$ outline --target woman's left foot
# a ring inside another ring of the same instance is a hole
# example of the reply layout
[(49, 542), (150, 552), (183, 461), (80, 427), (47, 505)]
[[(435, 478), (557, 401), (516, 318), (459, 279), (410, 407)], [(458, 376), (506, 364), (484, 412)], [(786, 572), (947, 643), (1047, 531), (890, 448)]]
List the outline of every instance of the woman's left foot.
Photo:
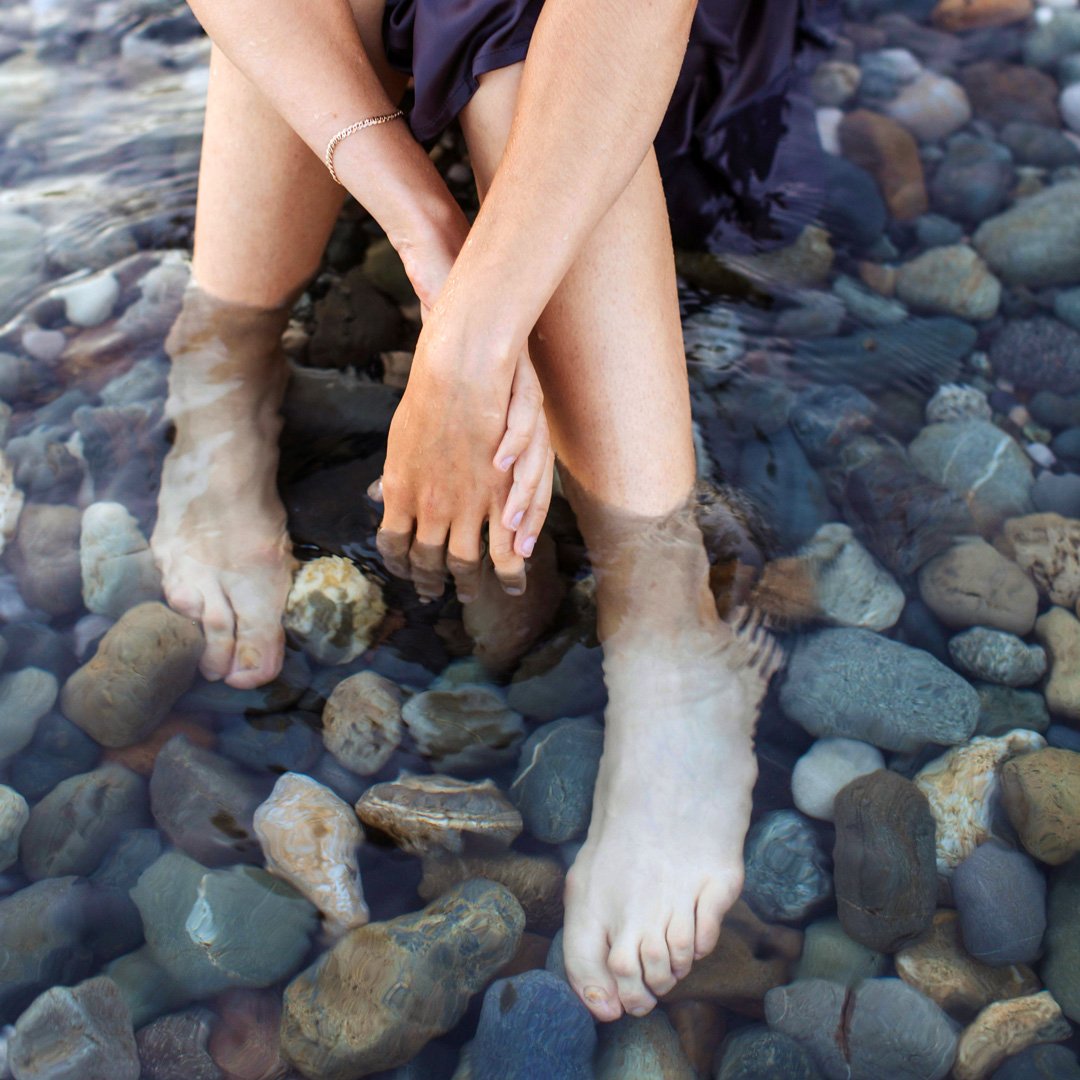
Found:
[(707, 955), (716, 945), (723, 917), (740, 894), (743, 881), (743, 850), (757, 770), (752, 731), (768, 682), (779, 663), (779, 653), (771, 637), (753, 623), (738, 629), (706, 618), (705, 624), (675, 638), (637, 633), (629, 640), (621, 633), (605, 642), (605, 673), (609, 694), (605, 738), (588, 836), (567, 877), (564, 952), (568, 981), (599, 1020), (615, 1020), (623, 1011), (642, 1016), (690, 970), (693, 960)]

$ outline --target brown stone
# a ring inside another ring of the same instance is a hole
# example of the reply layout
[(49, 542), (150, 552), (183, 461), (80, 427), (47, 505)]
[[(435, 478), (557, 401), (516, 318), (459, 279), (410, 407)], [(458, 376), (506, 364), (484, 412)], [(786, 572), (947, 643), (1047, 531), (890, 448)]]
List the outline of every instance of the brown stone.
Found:
[(1071, 609), (1080, 599), (1080, 520), (1069, 519), (1053, 512), (1027, 515), (1006, 521), (997, 547), (1031, 576), (1039, 591), (1055, 604)]
[(871, 289), (883, 296), (890, 297), (895, 295), (898, 272), (896, 267), (863, 260), (858, 263), (858, 272), (860, 280)]
[(229, 1080), (281, 1080), (289, 1069), (280, 1054), (280, 1029), (281, 1001), (277, 992), (235, 989), (220, 995), (214, 1002), (219, 1019), (213, 1026), (208, 1046), (211, 1057)]
[(853, 780), (838, 793), (833, 806), (836, 837), (834, 852), (834, 878), (839, 920), (849, 938), (880, 952), (893, 952), (929, 928), (936, 904), (937, 882), (934, 820), (927, 797), (910, 781), (889, 770), (879, 770)]
[(724, 1010), (714, 1002), (687, 999), (670, 1003), (666, 1008), (668, 1016), (679, 1037), (683, 1051), (699, 1076), (704, 1077), (710, 1075), (717, 1051), (725, 1036), (727, 1027)]
[(507, 964), (494, 975), (493, 980), (508, 978), (530, 970), (545, 969), (546, 959), (551, 947), (551, 939), (541, 934), (525, 931), (522, 935), (517, 951)]
[(175, 735), (184, 734), (193, 745), (212, 750), (217, 742), (214, 733), (201, 719), (180, 714), (174, 714), (166, 719), (153, 733), (141, 742), (126, 747), (110, 749), (104, 754), (104, 760), (116, 762), (143, 776), (149, 777), (152, 773), (157, 756), (162, 747)]
[(563, 925), (563, 892), (565, 872), (560, 861), (552, 856), (508, 852), (499, 855), (448, 856), (438, 855), (425, 858), (423, 862), (423, 877), (418, 887), (419, 896), (426, 901), (432, 900), (454, 885), (472, 878), (485, 878), (502, 884), (514, 894), (525, 912), (527, 930), (552, 935)]
[(1080, 753), (1049, 747), (1013, 759), (1003, 767), (1001, 775), (1002, 796), (1007, 813), (1024, 846), (1036, 858), (1053, 866), (1065, 863), (1080, 851)]
[(982, 1009), (993, 1002), (1034, 994), (1042, 987), (1031, 967), (1019, 963), (993, 967), (974, 959), (964, 948), (960, 937), (958, 913), (953, 910), (941, 909), (935, 913), (932, 926), (924, 935), (897, 953), (895, 959), (897, 974), (956, 1018), (968, 1022)]
[(1046, 651), (1049, 665), (1049, 678), (1042, 689), (1050, 712), (1080, 722), (1080, 621), (1068, 611), (1060, 607), (1053, 607), (1037, 620), (1035, 628), (1036, 636)]
[(323, 710), (322, 719), (324, 744), (333, 756), (348, 769), (362, 776), (371, 775), (379, 771), (397, 748), (402, 738), (402, 694), (394, 683), (372, 671), (363, 671), (342, 680), (334, 689)]
[(884, 115), (865, 109), (858, 109), (846, 114), (839, 127), (838, 135), (843, 155), (872, 175), (877, 182), (890, 212), (899, 220), (910, 220), (926, 212), (928, 204), (924, 175), (916, 141), (906, 129)]
[(798, 930), (762, 922), (740, 898), (724, 918), (718, 944), (711, 954), (695, 962), (689, 974), (662, 998), (665, 1004), (691, 999), (710, 1001), (744, 1015), (760, 1019), (764, 1014), (763, 998), (770, 988), (789, 982), (791, 969), (801, 952), (803, 935)]
[(1033, 0), (939, 0), (931, 14), (933, 24), (943, 30), (953, 32), (1008, 25), (1026, 18), (1033, 13)]
[(29, 503), (23, 506), (14, 540), (7, 552), (7, 561), (17, 579), (20, 594), (29, 606), (39, 609), (52, 616), (74, 613), (82, 608), (82, 578), (79, 554), (81, 512), (71, 506)]
[(962, 69), (960, 80), (967, 93), (975, 115), (998, 128), (1017, 119), (1060, 129), (1061, 121), (1057, 105), (1058, 88), (1054, 79), (1042, 72), (1026, 66), (1009, 64), (999, 60), (984, 60), (969, 65)]
[(991, 1075), (1006, 1057), (1010, 1057), (1033, 1045), (1068, 1039), (1072, 1032), (1070, 1024), (1064, 1019), (1059, 1005), (1047, 990), (1036, 994), (993, 1003), (985, 1008), (961, 1034), (953, 1067), (953, 1080), (982, 1080)]

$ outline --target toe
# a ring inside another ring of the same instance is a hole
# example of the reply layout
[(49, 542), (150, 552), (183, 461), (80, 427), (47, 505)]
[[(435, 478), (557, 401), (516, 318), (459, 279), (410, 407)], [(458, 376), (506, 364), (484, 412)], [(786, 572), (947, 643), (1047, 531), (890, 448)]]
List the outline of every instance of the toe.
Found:
[(666, 929), (666, 940), (669, 952), (672, 973), (676, 980), (681, 979), (688, 974), (694, 958), (695, 946), (695, 922), (693, 908), (687, 907), (678, 910), (674, 913)]
[(227, 684), (238, 689), (249, 689), (261, 686), (273, 680), (280, 672), (284, 656), (284, 634), (280, 626), (268, 625), (264, 622), (253, 623), (238, 614), (237, 623), (236, 645), (230, 670), (226, 678)]
[(612, 946), (608, 957), (607, 966), (615, 980), (622, 1005), (629, 1014), (640, 1017), (649, 1013), (656, 1004), (656, 1000), (645, 984), (641, 961), (641, 936), (627, 933), (616, 939)]
[(717, 879), (707, 883), (698, 896), (695, 915), (695, 958), (699, 959), (711, 953), (715, 947), (719, 937), (722, 920), (738, 896), (739, 889), (733, 882)]
[(606, 934), (598, 924), (576, 925), (568, 914), (563, 943), (565, 966), (569, 983), (596, 1019), (607, 1022), (617, 1019), (622, 1012), (617, 985), (606, 967), (607, 945)]
[(232, 664), (235, 642), (235, 620), (233, 611), (223, 592), (218, 588), (203, 591), (204, 601), (202, 621), (206, 644), (199, 670), (207, 680), (216, 681), (223, 679), (229, 672)]
[(642, 940), (640, 950), (640, 958), (645, 984), (652, 994), (659, 997), (668, 992), (676, 983), (676, 978), (673, 973), (670, 952), (664, 932), (664, 924), (661, 920), (656, 930), (645, 935)]

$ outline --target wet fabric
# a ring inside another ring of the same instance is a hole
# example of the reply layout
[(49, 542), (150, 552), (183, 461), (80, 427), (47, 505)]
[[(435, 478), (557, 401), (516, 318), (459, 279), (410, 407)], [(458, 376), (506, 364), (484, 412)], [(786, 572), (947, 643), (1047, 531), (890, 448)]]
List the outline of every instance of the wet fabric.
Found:
[[(817, 135), (808, 83), (815, 61), (830, 42), (839, 18), (839, 0), (699, 0), (682, 69), (656, 143), (675, 241), (681, 247), (723, 251), (754, 251), (789, 242), (816, 213), (823, 196), (824, 156)], [(434, 138), (453, 120), (478, 86), (478, 75), (523, 60), (544, 0), (387, 0), (382, 31), (389, 63), (414, 77), (415, 102), (409, 118), (412, 130), (421, 142)]]

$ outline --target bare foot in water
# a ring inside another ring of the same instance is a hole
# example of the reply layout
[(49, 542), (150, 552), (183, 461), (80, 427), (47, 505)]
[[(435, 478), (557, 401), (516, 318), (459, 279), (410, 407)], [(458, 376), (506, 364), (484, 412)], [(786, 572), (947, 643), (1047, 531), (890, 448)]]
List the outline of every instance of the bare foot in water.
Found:
[(722, 919), (741, 892), (744, 874), (742, 856), (757, 771), (752, 732), (766, 687), (780, 660), (772, 638), (754, 624), (736, 629), (706, 616), (703, 624), (678, 635), (606, 641), (604, 669), (609, 693), (604, 745), (588, 835), (567, 877), (564, 957), (570, 983), (598, 1020), (615, 1020), (623, 1011), (642, 1016), (700, 959), (715, 948)]
[(283, 662), (284, 638), (281, 622), (294, 566), (283, 507), (276, 486), (281, 403), (289, 374), (279, 345), (289, 309), (264, 310), (217, 301), (192, 287), (165, 346), (172, 360), (166, 413), (176, 426), (175, 442), (164, 462), (156, 523), (151, 542), (170, 607), (202, 623), (207, 643), (200, 667), (204, 676), (243, 689), (262, 685), (277, 676)]

